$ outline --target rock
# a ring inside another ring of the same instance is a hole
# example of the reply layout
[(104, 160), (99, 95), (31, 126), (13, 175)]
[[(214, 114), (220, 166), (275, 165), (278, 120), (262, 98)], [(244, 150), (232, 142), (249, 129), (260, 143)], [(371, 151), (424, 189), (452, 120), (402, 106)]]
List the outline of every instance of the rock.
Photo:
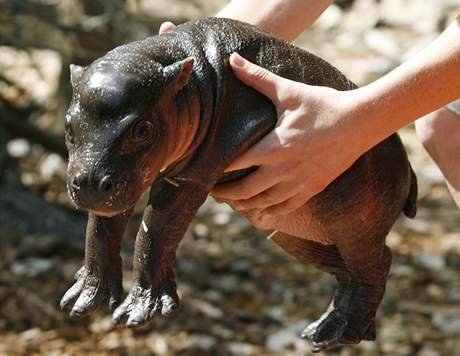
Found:
[(159, 355), (168, 354), (169, 350), (169, 347), (166, 338), (161, 335), (155, 333), (155, 334), (150, 335), (147, 339), (147, 344), (155, 355)]
[(307, 341), (300, 338), (300, 333), (305, 329), (308, 324), (308, 322), (303, 320), (296, 322), (288, 327), (268, 336), (264, 346), (270, 351), (273, 352), (277, 352), (282, 351), (288, 349), (293, 349), (297, 351), (303, 351), (305, 352), (310, 349), (310, 347)]
[(375, 29), (370, 31), (365, 34), (364, 39), (365, 42), (368, 47), (377, 53), (391, 59), (398, 60), (401, 54), (401, 50), (396, 41), (391, 37), (389, 32)]
[(384, 320), (381, 324), (379, 331), (379, 338), (383, 343), (388, 345), (396, 343), (407, 339), (409, 335), (407, 329), (405, 328), (403, 319), (401, 315), (396, 314), (392, 318)]
[(250, 273), (251, 267), (252, 266), (250, 262), (246, 260), (237, 260), (233, 262), (232, 262), (229, 267), (231, 272), (238, 275), (242, 277), (249, 277)]
[(405, 227), (413, 232), (420, 234), (428, 234), (430, 230), (430, 223), (425, 220), (423, 220), (419, 218), (414, 218), (416, 219), (405, 219), (403, 220)]
[(427, 252), (420, 252), (415, 254), (414, 258), (416, 263), (421, 266), (427, 269), (434, 270), (440, 270), (445, 268), (446, 267), (446, 263), (444, 257), (439, 255), (434, 254)]
[(25, 258), (27, 259), (16, 260), (11, 266), (11, 271), (13, 274), (30, 277), (34, 277), (47, 272), (51, 270), (54, 266), (53, 260), (49, 259), (37, 258)]
[(439, 351), (432, 349), (428, 347), (423, 347), (417, 354), (417, 356), (441, 356), (441, 354)]
[(195, 299), (193, 299), (188, 301), (189, 305), (200, 312), (204, 315), (210, 318), (216, 318), (214, 319), (222, 318), (224, 315), (223, 311), (211, 304), (203, 300)]
[(43, 180), (47, 181), (56, 173), (65, 171), (65, 167), (66, 163), (60, 155), (53, 153), (49, 154), (41, 164), (39, 168), (40, 175)]
[(21, 158), (27, 155), (30, 151), (30, 145), (28, 141), (24, 139), (13, 139), (8, 142), (6, 148), (7, 148), (7, 152), (14, 158)]
[(113, 328), (112, 323), (111, 315), (110, 315), (103, 318), (97, 319), (93, 322), (91, 324), (89, 327), (92, 333), (105, 333), (109, 331)]
[(213, 222), (217, 225), (225, 225), (229, 223), (231, 219), (231, 213), (229, 212), (219, 212), (214, 215)]
[(240, 285), (240, 281), (238, 277), (234, 275), (223, 275), (217, 280), (213, 281), (213, 285), (217, 288), (224, 291), (228, 292), (232, 292), (236, 290), (239, 286)]
[(333, 28), (338, 26), (342, 20), (343, 16), (343, 12), (338, 5), (332, 4), (323, 13), (314, 24), (314, 27), (319, 29), (321, 31), (327, 31)]
[(193, 228), (193, 232), (197, 237), (204, 238), (208, 236), (210, 232), (209, 228), (204, 224), (202, 223), (197, 223)]
[(262, 350), (259, 346), (247, 343), (237, 342), (231, 342), (226, 345), (228, 350), (230, 354), (235, 356), (256, 355), (260, 355)]
[(204, 351), (208, 351), (217, 345), (217, 339), (213, 336), (197, 334), (193, 334), (182, 340), (177, 350), (186, 350), (189, 352), (194, 349), (199, 349)]
[(380, 2), (379, 16), (381, 21), (391, 25), (404, 27), (405, 26), (409, 27), (420, 34), (428, 34), (433, 32), (437, 32), (437, 28), (442, 12), (442, 8), (439, 4), (439, 0), (426, 0), (422, 2), (415, 0), (386, 0)]
[(391, 266), (391, 275), (394, 275), (400, 277), (410, 277), (414, 272), (415, 271), (414, 268), (409, 265), (397, 264), (395, 264)]
[(451, 315), (443, 313), (436, 313), (432, 315), (432, 322), (435, 327), (441, 331), (445, 333), (452, 334), (456, 334), (460, 332), (460, 315)]

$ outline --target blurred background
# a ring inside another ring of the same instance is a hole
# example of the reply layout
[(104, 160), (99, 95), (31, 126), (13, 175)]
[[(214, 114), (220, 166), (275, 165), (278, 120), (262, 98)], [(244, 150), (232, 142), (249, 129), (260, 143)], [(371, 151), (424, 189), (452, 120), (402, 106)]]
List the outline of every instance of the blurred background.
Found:
[[(201, 208), (179, 250), (176, 279), (183, 304), (179, 313), (167, 319), (159, 317), (141, 330), (111, 329), (109, 312), (104, 310), (80, 321), (70, 320), (58, 307), (59, 299), (72, 283), (74, 274), (83, 261), (86, 216), (71, 205), (65, 187), (66, 153), (63, 141), (63, 125), (70, 94), (69, 63), (86, 65), (117, 45), (156, 34), (161, 22), (167, 19), (177, 23), (212, 15), (226, 4), (224, 0), (0, 0), (0, 355), (64, 354), (171, 355), (309, 355), (309, 345), (298, 337), (300, 331), (326, 309), (334, 290), (334, 281), (327, 275), (295, 261), (229, 209), (210, 200)], [(419, 180), (419, 212), (415, 220), (400, 218), (387, 240), (394, 253), (394, 261), (385, 298), (378, 314), (378, 341), (351, 348), (336, 349), (327, 355), (414, 355), (425, 356), (454, 355), (460, 353), (460, 218), (440, 173), (420, 146), (412, 125), (400, 131)], [(416, 53), (438, 36), (459, 11), (458, 0), (341, 0), (329, 8), (316, 23), (297, 40), (298, 45), (328, 60), (360, 86), (380, 77)], [(141, 205), (127, 232), (123, 247), (125, 290), (131, 285), (131, 260), (133, 239), (142, 209)]]

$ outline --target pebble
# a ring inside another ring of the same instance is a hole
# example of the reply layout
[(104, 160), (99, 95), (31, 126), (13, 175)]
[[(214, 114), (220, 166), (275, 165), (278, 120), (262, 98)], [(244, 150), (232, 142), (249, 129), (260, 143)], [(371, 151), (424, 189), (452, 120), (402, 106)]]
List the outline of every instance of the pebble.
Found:
[(433, 325), (441, 331), (445, 333), (452, 334), (456, 334), (460, 332), (460, 315), (451, 315), (443, 313), (434, 313), (432, 316), (432, 321)]
[(193, 232), (197, 237), (204, 238), (208, 236), (210, 232), (210, 230), (208, 226), (202, 223), (197, 223), (193, 228)]
[(294, 349), (297, 351), (306, 351), (310, 349), (309, 343), (305, 340), (300, 338), (301, 332), (305, 329), (309, 322), (302, 320), (294, 323), (286, 328), (280, 330), (268, 336), (266, 341), (265, 346), (269, 351), (273, 352), (277, 352), (282, 351), (288, 349)]
[(188, 335), (188, 337), (182, 341), (177, 350), (184, 350), (189, 351), (192, 349), (198, 349), (208, 351), (217, 345), (217, 339), (212, 336), (201, 334), (195, 334), (191, 335)]
[(444, 258), (442, 256), (434, 254), (427, 252), (420, 252), (415, 254), (414, 258), (416, 263), (421, 266), (428, 269), (433, 270), (441, 270), (445, 268), (446, 266), (446, 262)]
[(170, 351), (169, 348), (166, 338), (161, 335), (154, 333), (156, 334), (149, 335), (147, 342), (147, 344), (154, 353), (156, 355), (161, 355), (166, 354)]
[(8, 154), (14, 158), (21, 158), (27, 155), (30, 151), (30, 145), (28, 141), (24, 139), (11, 139), (7, 144), (6, 146)]
[(207, 302), (203, 300), (195, 299), (193, 299), (188, 301), (189, 305), (190, 305), (195, 309), (202, 313), (204, 315), (208, 317), (217, 319), (221, 318), (225, 315), (224, 314), (222, 310)]
[(57, 154), (53, 153), (49, 154), (41, 164), (39, 168), (40, 175), (43, 180), (48, 181), (52, 176), (60, 171), (63, 171), (66, 164), (62, 157)]
[(229, 342), (231, 343), (227, 343), (227, 348), (230, 354), (235, 356), (256, 355), (260, 355), (261, 348), (256, 345), (251, 344), (247, 343), (237, 342)]
[(11, 266), (11, 271), (13, 274), (25, 276), (30, 277), (34, 277), (47, 272), (51, 270), (54, 266), (53, 260), (49, 259), (39, 258), (27, 258), (15, 261)]
[(314, 24), (314, 27), (322, 31), (326, 31), (331, 29), (339, 25), (343, 18), (343, 12), (338, 5), (332, 4), (327, 8)]
[(422, 348), (417, 354), (417, 356), (439, 356), (441, 355), (440, 352), (431, 348), (425, 347), (426, 348)]
[(398, 264), (394, 264), (391, 268), (391, 274), (396, 276), (403, 277), (410, 277), (415, 271), (415, 270), (412, 266), (408, 265)]

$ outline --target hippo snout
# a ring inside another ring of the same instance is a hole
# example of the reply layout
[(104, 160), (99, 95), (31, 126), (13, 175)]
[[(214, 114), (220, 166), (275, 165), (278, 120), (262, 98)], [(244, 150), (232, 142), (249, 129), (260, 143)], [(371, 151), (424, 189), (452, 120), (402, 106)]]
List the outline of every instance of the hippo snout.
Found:
[(126, 198), (130, 196), (127, 186), (127, 181), (126, 177), (120, 177), (108, 173), (98, 174), (94, 174), (86, 172), (78, 172), (68, 177), (68, 187), (70, 195), (74, 203), (81, 209), (97, 212), (101, 215), (113, 215), (127, 209), (132, 202)]
[(90, 179), (89, 174), (81, 173), (77, 173), (71, 180), (71, 186), (73, 190), (88, 189), (92, 185), (95, 190), (106, 193), (112, 191), (114, 187), (112, 178), (110, 174), (105, 175), (100, 179), (96, 178), (92, 178), (93, 182), (92, 183)]

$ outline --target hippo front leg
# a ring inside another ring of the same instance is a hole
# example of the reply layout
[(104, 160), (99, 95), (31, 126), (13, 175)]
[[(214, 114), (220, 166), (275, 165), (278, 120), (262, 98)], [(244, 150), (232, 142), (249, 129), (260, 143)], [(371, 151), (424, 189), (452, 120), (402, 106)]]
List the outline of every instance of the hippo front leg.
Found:
[(124, 301), (115, 311), (113, 315), (113, 324), (126, 323), (130, 327), (136, 327), (145, 324), (157, 313), (164, 315), (172, 313), (179, 305), (173, 268), (177, 248), (187, 228), (200, 205), (204, 202), (210, 188), (190, 181), (181, 181), (177, 187), (163, 180), (158, 180), (152, 188), (148, 204), (145, 210), (139, 231), (136, 239), (133, 264), (134, 284), (129, 294)]
[(73, 317), (79, 317), (84, 316), (95, 310), (104, 303), (108, 301), (111, 311), (121, 302), (122, 292), (122, 270), (120, 252), (121, 239), (131, 212), (130, 210), (124, 213), (113, 217), (101, 217), (94, 214), (90, 213), (87, 228), (85, 254), (85, 263), (75, 275), (76, 282), (65, 294), (61, 300), (60, 304), (62, 309), (71, 309), (70, 314)]

